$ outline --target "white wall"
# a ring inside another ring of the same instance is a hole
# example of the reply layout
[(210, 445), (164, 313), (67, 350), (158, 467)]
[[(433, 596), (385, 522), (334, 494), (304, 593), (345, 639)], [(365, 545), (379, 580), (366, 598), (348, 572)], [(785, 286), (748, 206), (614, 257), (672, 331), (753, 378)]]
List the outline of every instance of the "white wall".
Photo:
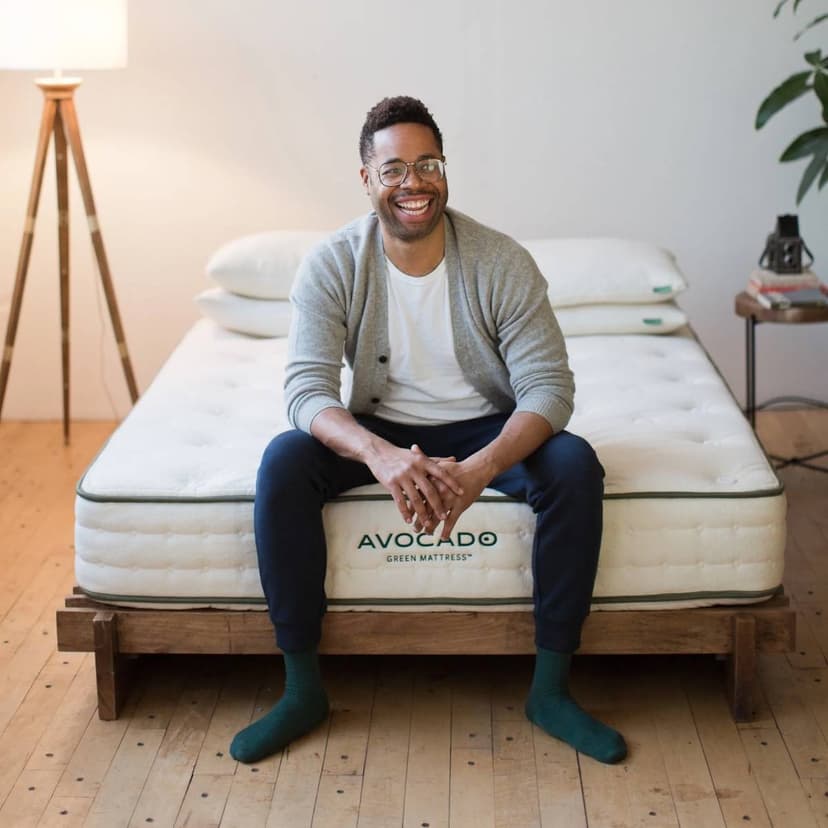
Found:
[[(824, 39), (825, 28), (797, 45), (790, 38), (810, 10), (804, 3), (798, 19), (770, 17), (776, 0), (580, 0), (422, 0), (417, 4), (387, 0), (279, 2), (272, 0), (134, 0), (130, 5), (130, 57), (126, 71), (88, 72), (76, 98), (100, 219), (139, 386), (144, 389), (197, 314), (191, 297), (206, 285), (202, 264), (219, 244), (240, 234), (272, 228), (335, 228), (368, 208), (358, 181), (357, 136), (365, 113), (382, 95), (419, 95), (433, 111), (445, 134), (452, 205), (519, 238), (602, 234), (650, 240), (675, 251), (692, 286), (680, 302), (736, 395), (744, 394), (743, 323), (732, 314), (733, 295), (742, 288), (778, 213), (792, 211), (801, 167), (775, 162), (790, 138), (818, 123), (815, 103), (801, 101), (758, 134), (751, 127), (757, 106), (768, 90), (800, 67), (802, 53)], [(4, 418), (52, 418), (60, 414), (59, 343), (53, 162), (49, 161)], [(73, 412), (82, 419), (126, 413), (129, 402), (106, 315), (96, 307), (96, 276), (80, 198), (72, 173)], [(31, 73), (0, 72), (0, 323), (5, 331), (42, 100)], [(759, 398), (786, 392), (828, 397), (827, 326), (766, 326), (759, 329)], [(801, 228), (824, 278), (828, 280), (828, 190), (809, 195), (800, 210)]]

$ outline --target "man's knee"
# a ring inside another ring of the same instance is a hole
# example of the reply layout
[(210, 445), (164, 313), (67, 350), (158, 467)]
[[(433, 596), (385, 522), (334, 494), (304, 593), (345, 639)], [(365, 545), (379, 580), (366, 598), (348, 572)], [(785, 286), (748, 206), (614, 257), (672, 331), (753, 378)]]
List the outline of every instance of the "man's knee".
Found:
[(321, 446), (314, 437), (300, 430), (290, 430), (277, 435), (269, 444), (265, 450), (257, 473), (256, 495), (257, 499), (270, 496), (280, 491), (300, 485), (303, 480), (307, 480)]
[(561, 432), (560, 439), (561, 454), (566, 468), (574, 472), (579, 472), (585, 476), (602, 480), (604, 476), (604, 470), (592, 445), (580, 436), (566, 432)]
[(562, 431), (550, 438), (541, 448), (536, 458), (542, 469), (538, 470), (542, 476), (555, 483), (576, 485), (581, 489), (595, 488), (598, 493), (603, 491), (604, 470), (594, 449), (584, 438), (566, 431)]

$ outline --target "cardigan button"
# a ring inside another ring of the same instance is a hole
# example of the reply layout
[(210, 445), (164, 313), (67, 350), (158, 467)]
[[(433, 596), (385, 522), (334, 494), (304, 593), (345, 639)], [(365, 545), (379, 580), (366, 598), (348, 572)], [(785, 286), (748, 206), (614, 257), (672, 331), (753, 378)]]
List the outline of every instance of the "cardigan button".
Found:
[(380, 355), (378, 359), (379, 362), (384, 364), (388, 361), (388, 357), (384, 355)]
[(370, 401), (374, 404), (378, 404), (380, 402), (380, 398), (376, 397), (372, 397)]

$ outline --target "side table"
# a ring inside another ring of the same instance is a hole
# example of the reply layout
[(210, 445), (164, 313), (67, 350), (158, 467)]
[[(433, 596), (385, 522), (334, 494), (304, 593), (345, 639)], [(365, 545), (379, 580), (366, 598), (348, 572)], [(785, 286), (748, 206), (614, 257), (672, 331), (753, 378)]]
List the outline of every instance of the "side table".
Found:
[[(762, 322), (793, 324), (828, 322), (828, 307), (802, 307), (783, 309), (773, 309), (765, 308), (746, 292), (741, 292), (735, 296), (735, 313), (746, 320), (746, 408), (745, 413), (754, 429), (756, 411), (781, 403), (798, 403), (809, 406), (828, 408), (828, 403), (803, 397), (791, 396), (775, 397), (757, 406), (756, 401), (756, 364), (755, 331), (757, 325)], [(798, 465), (818, 471), (828, 472), (828, 467), (817, 465), (813, 461), (828, 454), (828, 450), (800, 457), (782, 458), (771, 456), (779, 468), (789, 465)]]

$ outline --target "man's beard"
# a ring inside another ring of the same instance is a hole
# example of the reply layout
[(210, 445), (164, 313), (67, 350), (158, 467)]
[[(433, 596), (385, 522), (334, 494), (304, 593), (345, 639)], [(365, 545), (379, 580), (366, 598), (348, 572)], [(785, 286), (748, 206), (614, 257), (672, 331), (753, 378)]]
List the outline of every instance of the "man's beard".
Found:
[(414, 242), (428, 237), (438, 226), (442, 220), (447, 202), (448, 195), (447, 191), (435, 190), (419, 191), (404, 191), (396, 195), (410, 198), (419, 195), (432, 200), (430, 209), (432, 213), (428, 221), (422, 224), (409, 224), (399, 216), (398, 209), (394, 203), (395, 199), (379, 201), (376, 205), (377, 212), (386, 230), (394, 237), (404, 242)]

